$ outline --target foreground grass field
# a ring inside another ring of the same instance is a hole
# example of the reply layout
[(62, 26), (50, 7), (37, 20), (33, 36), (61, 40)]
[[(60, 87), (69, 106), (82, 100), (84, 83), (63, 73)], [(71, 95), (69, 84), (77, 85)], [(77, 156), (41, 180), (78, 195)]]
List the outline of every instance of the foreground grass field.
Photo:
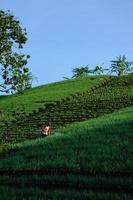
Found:
[(3, 146), (1, 151), (0, 158), (0, 199), (70, 199), (91, 199), (93, 200), (98, 199), (129, 200), (133, 199), (133, 146), (132, 148), (133, 140), (133, 106), (108, 115), (87, 121), (73, 124), (59, 129), (53, 130), (51, 137), (36, 139), (12, 145)]

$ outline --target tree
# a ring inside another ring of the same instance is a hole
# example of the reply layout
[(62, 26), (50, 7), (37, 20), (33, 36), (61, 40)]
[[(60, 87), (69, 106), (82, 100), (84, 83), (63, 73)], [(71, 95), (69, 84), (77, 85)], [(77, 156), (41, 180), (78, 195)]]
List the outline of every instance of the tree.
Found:
[(72, 70), (73, 74), (72, 78), (82, 77), (86, 76), (90, 73), (92, 73), (92, 70), (89, 70), (88, 66), (84, 67), (79, 67), (75, 68)]
[(5, 93), (12, 92), (21, 92), (28, 87), (31, 87), (30, 81), (32, 77), (28, 67), (26, 67), (27, 63), (27, 61), (30, 57), (29, 55), (25, 55), (20, 52), (20, 49), (22, 49), (27, 40), (27, 35), (26, 30), (21, 27), (20, 23), (10, 12), (10, 11), (5, 12), (1, 10), (0, 11), (0, 74), (2, 82), (1, 84), (0, 82), (0, 92), (7, 92)]
[(110, 69), (105, 69), (101, 66), (98, 65), (94, 68), (93, 73), (94, 74), (103, 74), (105, 72), (103, 71), (108, 71)]
[(126, 59), (125, 55), (121, 56), (120, 56), (115, 59), (117, 60), (112, 60), (111, 63), (111, 72), (114, 72), (119, 76), (126, 74), (131, 71), (132, 71), (132, 66), (133, 62), (131, 61), (132, 62), (127, 61), (127, 57)]

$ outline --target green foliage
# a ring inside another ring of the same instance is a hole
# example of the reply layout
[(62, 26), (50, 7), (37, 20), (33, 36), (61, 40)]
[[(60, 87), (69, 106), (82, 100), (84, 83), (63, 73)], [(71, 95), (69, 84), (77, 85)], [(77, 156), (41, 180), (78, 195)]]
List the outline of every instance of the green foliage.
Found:
[(112, 60), (111, 63), (111, 72), (115, 72), (118, 76), (124, 75), (129, 73), (127, 72), (131, 72), (133, 68), (131, 67), (133, 64), (132, 60), (130, 63), (125, 56), (125, 55), (122, 56), (120, 56), (115, 59), (117, 60)]
[[(132, 60), (131, 62), (127, 60), (127, 59), (124, 54), (123, 56), (120, 56), (115, 59), (117, 60), (112, 60), (111, 63), (111, 70), (107, 68), (103, 68), (102, 66), (97, 65), (95, 68), (89, 69), (88, 66), (82, 67), (78, 67), (73, 69), (72, 71), (73, 75), (72, 78), (82, 77), (84, 76), (88, 76), (90, 74), (103, 74), (105, 72), (111, 73), (115, 72), (118, 76), (122, 75), (126, 75), (130, 72), (132, 72), (133, 68), (132, 66), (133, 64)], [(64, 78), (66, 78), (65, 76)]]
[(108, 71), (110, 69), (105, 69), (101, 66), (98, 65), (94, 68), (93, 73), (94, 74), (103, 74), (104, 71)]
[[(97, 65), (94, 69), (89, 69), (89, 67), (88, 66), (84, 67), (78, 67), (73, 69), (72, 71), (73, 75), (72, 78), (83, 77), (87, 76), (91, 74), (92, 76), (92, 74), (97, 75), (103, 74), (105, 70), (106, 71), (110, 70), (109, 69), (105, 69), (101, 66)], [(66, 78), (65, 76), (64, 78)]]
[(8, 11), (7, 13), (1, 10), (0, 11), (0, 54), (1, 74), (3, 81), (0, 85), (0, 92), (5, 92), (7, 93), (11, 91), (11, 93), (16, 92), (20, 93), (21, 92), (28, 87), (31, 87), (31, 74), (29, 71), (28, 67), (24, 67), (27, 65), (27, 61), (30, 57), (29, 55), (25, 55), (20, 52), (20, 49), (22, 49), (27, 40), (27, 36), (26, 29), (22, 28), (19, 21)]
[(73, 69), (72, 71), (73, 75), (72, 78), (75, 78), (88, 76), (89, 73), (92, 73), (92, 70), (89, 69), (88, 66), (84, 66), (86, 67), (78, 67)]

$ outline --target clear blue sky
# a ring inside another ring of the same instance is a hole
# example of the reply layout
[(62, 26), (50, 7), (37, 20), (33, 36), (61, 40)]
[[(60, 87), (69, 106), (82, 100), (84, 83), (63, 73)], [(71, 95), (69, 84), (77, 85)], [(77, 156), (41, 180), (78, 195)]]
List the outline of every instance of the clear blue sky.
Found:
[(125, 54), (129, 60), (133, 60), (133, 0), (36, 0), (0, 0), (0, 9), (12, 11), (15, 16), (20, 20), (23, 26), (27, 29), (28, 37), (28, 41), (23, 50), (23, 53), (27, 53), (31, 55), (31, 58), (29, 62), (29, 67), (31, 68), (32, 74), (38, 78), (38, 82), (34, 82), (34, 86), (57, 81), (63, 80), (63, 76), (69, 77), (72, 76), (72, 68), (84, 65), (82, 66), (88, 65), (92, 68), (98, 64), (101, 65), (110, 66), (110, 60), (114, 59), (117, 56)]

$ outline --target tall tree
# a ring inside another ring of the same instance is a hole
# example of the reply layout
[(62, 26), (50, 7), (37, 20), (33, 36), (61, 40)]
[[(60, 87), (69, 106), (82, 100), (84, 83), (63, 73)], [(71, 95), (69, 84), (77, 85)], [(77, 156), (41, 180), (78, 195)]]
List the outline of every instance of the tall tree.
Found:
[(32, 77), (28, 67), (26, 67), (27, 63), (27, 59), (31, 57), (29, 55), (25, 55), (20, 52), (20, 49), (22, 49), (27, 40), (27, 35), (26, 30), (21, 27), (20, 21), (17, 20), (10, 12), (10, 11), (5, 12), (1, 10), (0, 11), (0, 74), (2, 83), (0, 83), (0, 92), (5, 92), (7, 93), (11, 91), (12, 93), (15, 92), (20, 92), (27, 88), (27, 87), (31, 87), (31, 79)]
[(111, 63), (111, 72), (114, 72), (119, 76), (126, 74), (131, 71), (132, 71), (132, 66), (133, 62), (131, 61), (130, 63), (125, 56), (125, 55), (122, 56), (120, 56), (115, 59), (117, 60), (112, 60)]

